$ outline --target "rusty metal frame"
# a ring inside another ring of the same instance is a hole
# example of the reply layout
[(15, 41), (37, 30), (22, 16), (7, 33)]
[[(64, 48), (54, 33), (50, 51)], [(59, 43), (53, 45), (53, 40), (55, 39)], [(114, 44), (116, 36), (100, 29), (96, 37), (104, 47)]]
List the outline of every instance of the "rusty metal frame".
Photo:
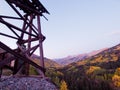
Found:
[[(14, 11), (17, 15), (18, 16), (8, 16), (0, 15), (0, 23), (6, 26), (14, 35), (14, 36), (7, 34), (1, 32), (3, 31), (0, 31), (0, 35), (16, 40), (17, 48), (14, 50), (13, 50), (2, 42), (0, 42), (0, 48), (2, 48), (6, 52), (11, 54), (11, 57), (6, 58), (2, 58), (4, 59), (0, 61), (0, 69), (1, 69), (6, 65), (10, 63), (14, 60), (15, 62), (15, 64), (12, 70), (13, 70), (13, 74), (16, 74), (19, 70), (23, 64), (27, 65), (25, 70), (26, 70), (25, 74), (28, 75), (29, 75), (29, 64), (37, 68), (43, 72), (43, 74), (45, 73), (44, 58), (43, 50), (43, 46), (42, 44), (45, 39), (45, 35), (44, 37), (41, 31), (41, 27), (40, 18), (41, 16), (46, 17), (42, 14), (45, 13), (49, 14), (49, 13), (40, 2), (39, 0), (25, 0), (27, 1), (21, 0), (6, 0), (6, 1), (9, 5)], [(39, 48), (40, 56), (40, 66), (35, 63), (31, 60), (31, 57), (38, 48)], [(18, 26), (11, 22), (9, 22), (5, 19), (17, 20), (21, 22), (23, 26), (21, 27)], [(18, 59), (23, 60), (21, 61), (25, 62), (22, 64), (18, 66)], [(33, 41), (34, 42), (37, 41), (39, 42), (35, 45), (32, 45)], [(21, 13), (19, 9), (18, 11), (18, 8), (22, 10), (25, 13)], [(35, 22), (32, 22), (36, 20), (36, 24), (33, 23)], [(25, 46), (27, 47), (23, 49), (23, 46)], [(33, 5), (33, 6), (30, 5), (34, 4)], [(14, 69), (17, 68), (19, 69)], [(2, 74), (1, 72), (0, 74)]]

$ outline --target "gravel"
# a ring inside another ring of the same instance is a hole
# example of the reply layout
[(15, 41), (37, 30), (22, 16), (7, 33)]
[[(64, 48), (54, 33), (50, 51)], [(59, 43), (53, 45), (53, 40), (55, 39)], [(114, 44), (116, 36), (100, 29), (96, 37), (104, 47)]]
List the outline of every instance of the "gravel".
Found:
[(32, 76), (26, 77), (28, 76), (12, 76), (10, 77), (2, 77), (0, 80), (0, 90), (58, 90), (55, 85), (51, 82), (49, 82), (51, 81), (45, 78), (43, 78)]

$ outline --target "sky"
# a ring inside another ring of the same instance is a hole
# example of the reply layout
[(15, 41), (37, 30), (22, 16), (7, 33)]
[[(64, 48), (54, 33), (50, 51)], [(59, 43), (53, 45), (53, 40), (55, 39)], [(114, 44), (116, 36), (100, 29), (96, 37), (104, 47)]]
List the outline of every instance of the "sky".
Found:
[[(44, 14), (48, 19), (48, 21), (47, 21), (42, 17), (41, 21), (42, 27), (42, 32), (46, 37), (46, 39), (43, 44), (44, 48), (44, 56), (51, 59), (65, 57), (71, 55), (76, 55), (90, 52), (94, 50), (97, 50), (114, 46), (120, 43), (120, 0), (40, 0), (41, 2), (46, 8), (50, 13), (50, 15)], [(9, 14), (13, 15), (12, 11), (10, 13), (9, 8), (5, 2), (5, 0), (0, 0), (0, 13), (8, 14), (8, 10)], [(7, 39), (7, 40), (1, 36), (0, 37), (1, 41), (6, 42), (4, 43), (9, 43), (11, 47), (13, 46), (12, 41)], [(4, 28), (1, 24), (0, 28)], [(38, 53), (37, 51), (36, 54)]]

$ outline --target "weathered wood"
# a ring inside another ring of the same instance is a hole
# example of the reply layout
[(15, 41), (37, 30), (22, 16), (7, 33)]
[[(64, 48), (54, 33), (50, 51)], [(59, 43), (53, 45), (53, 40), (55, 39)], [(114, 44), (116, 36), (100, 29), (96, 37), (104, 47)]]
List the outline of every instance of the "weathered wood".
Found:
[[(45, 72), (45, 69), (42, 67), (38, 65), (26, 57), (21, 55), (18, 53), (12, 50), (7, 46), (1, 42), (0, 43), (0, 48), (4, 49), (5, 50), (13, 55), (14, 55), (14, 57), (18, 58), (26, 62), (27, 63), (28, 63), (37, 68), (38, 68), (44, 72)], [(6, 64), (7, 63), (1, 62), (0, 63)], [(0, 64), (1, 66), (0, 67), (4, 65)], [(7, 61), (9, 61), (8, 59)]]
[[(8, 57), (2, 58), (0, 62), (0, 68), (1, 70), (4, 66), (8, 66), (9, 69), (11, 69), (11, 65), (9, 68), (9, 63), (14, 60), (14, 64), (12, 70), (13, 70), (13, 74), (16, 74), (24, 65), (25, 73), (27, 76), (29, 72), (29, 64), (42, 71), (43, 72), (42, 74), (46, 73), (45, 72), (44, 61), (44, 57), (42, 44), (45, 39), (45, 36), (42, 34), (41, 29), (40, 16), (43, 16), (46, 20), (46, 17), (42, 14), (46, 13), (49, 14), (49, 13), (46, 9), (41, 3), (39, 0), (5, 0), (13, 10), (15, 12), (17, 16), (10, 16), (0, 15), (0, 23), (4, 24), (14, 35), (11, 35), (7, 33), (6, 34), (1, 32), (0, 35), (16, 40), (17, 47), (16, 50), (12, 50), (11, 48), (4, 44), (5, 43), (0, 42), (0, 48), (4, 50), (6, 52), (5, 53), (9, 53), (11, 55)], [(40, 66), (33, 62), (30, 57), (39, 47), (40, 54), (39, 52), (40, 58)], [(17, 20), (21, 23), (23, 23), (23, 24), (22, 28), (14, 23), (8, 21), (5, 19)], [(19, 9), (23, 11), (22, 14), (19, 10)], [(35, 21), (38, 24), (36, 25), (35, 26)], [(35, 42), (37, 41), (36, 45), (35, 46)], [(1, 54), (3, 54), (4, 52), (2, 52)], [(4, 54), (6, 55), (8, 54)], [(16, 8), (17, 7), (19, 8)]]

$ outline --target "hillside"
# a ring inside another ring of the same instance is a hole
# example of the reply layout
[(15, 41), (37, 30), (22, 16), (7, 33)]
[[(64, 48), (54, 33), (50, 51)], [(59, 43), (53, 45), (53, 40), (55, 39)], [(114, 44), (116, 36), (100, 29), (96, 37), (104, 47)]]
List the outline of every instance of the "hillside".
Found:
[[(61, 65), (50, 59), (46, 58), (44, 58), (45, 62), (45, 67), (48, 68), (57, 68), (61, 67)], [(39, 62), (40, 58), (40, 57), (36, 55), (32, 55), (33, 61), (39, 65), (40, 65), (40, 60)]]
[(64, 58), (56, 59), (54, 60), (61, 65), (64, 65), (62, 66), (67, 65), (71, 63), (76, 62), (78, 62), (76, 61), (81, 60), (87, 57), (87, 54), (79, 54), (81, 55), (73, 56), (68, 56)]
[(75, 62), (86, 59), (87, 58), (95, 55), (107, 49), (108, 48), (104, 48), (102, 49), (93, 51), (88, 53), (76, 55), (70, 56), (64, 57), (66, 58), (55, 59), (55, 61), (61, 65), (64, 65), (62, 66), (70, 64), (74, 62)]
[(58, 78), (57, 80), (53, 79), (55, 83), (56, 82), (59, 85), (58, 81), (65, 80), (67, 84), (69, 90), (120, 90), (120, 44), (113, 47), (107, 49), (93, 56), (86, 58), (82, 60), (78, 60), (77, 62), (74, 62), (66, 66), (61, 69), (58, 69), (56, 73), (56, 70), (51, 70), (54, 72), (49, 74), (50, 76), (54, 75), (53, 76)]
[[(113, 88), (114, 86), (118, 88), (116, 90), (120, 90), (120, 85), (119, 87), (120, 79), (120, 73), (119, 75), (120, 71), (120, 44), (118, 45), (117, 45), (113, 47), (103, 51), (96, 55), (88, 58), (86, 59), (81, 61), (81, 60), (75, 63), (69, 64), (69, 65), (65, 67), (61, 70), (64, 74), (65, 75), (64, 78), (68, 84), (69, 88), (71, 88), (73, 90), (78, 90), (71, 86), (74, 86), (78, 88), (79, 87), (80, 89), (80, 85), (82, 88), (84, 85), (83, 82), (87, 83), (88, 85), (87, 87), (92, 89), (87, 89), (85, 88), (80, 90), (92, 90), (96, 88), (97, 88), (98, 83), (96, 83), (96, 81), (99, 82), (100, 85), (98, 85), (102, 88), (102, 87), (106, 88), (105, 87), (109, 88), (109, 89), (99, 89), (102, 90), (109, 90), (111, 89), (114, 90)], [(75, 83), (77, 84), (71, 83), (68, 82), (73, 82), (74, 80), (78, 80), (79, 81)], [(105, 86), (101, 84), (104, 83), (105, 85)], [(109, 86), (112, 84), (113, 87)], [(70, 81), (69, 78), (72, 78)], [(81, 80), (79, 79), (82, 78)], [(90, 83), (92, 82), (93, 84)], [(83, 86), (81, 86), (82, 84)], [(81, 85), (80, 84), (81, 82)], [(94, 85), (96, 86), (93, 86)]]
[[(81, 60), (75, 63), (70, 64), (73, 65), (77, 66), (84, 65), (89, 65), (87, 66), (91, 65), (95, 65), (100, 66), (105, 68), (106, 66), (103, 64), (115, 63), (116, 62), (117, 64), (120, 56), (120, 44), (118, 45), (117, 45), (108, 49), (105, 50), (93, 56), (87, 58), (81, 61)], [(107, 66), (109, 66), (108, 64)]]

